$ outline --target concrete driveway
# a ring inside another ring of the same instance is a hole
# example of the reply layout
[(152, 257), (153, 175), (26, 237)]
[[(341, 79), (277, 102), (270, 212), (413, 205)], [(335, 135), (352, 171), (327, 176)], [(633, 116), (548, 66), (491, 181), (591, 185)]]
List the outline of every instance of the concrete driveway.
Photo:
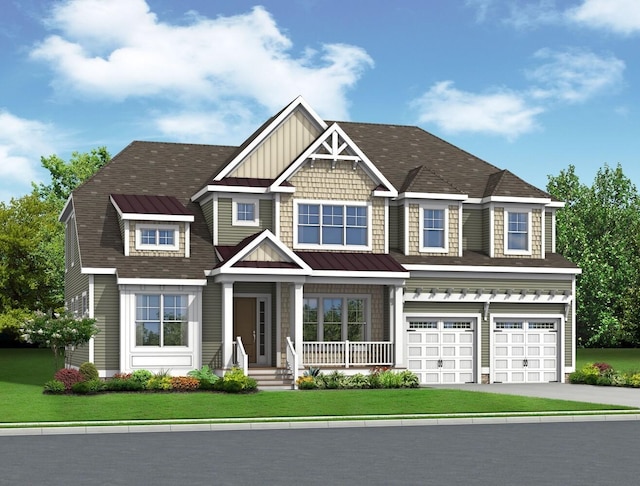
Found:
[(541, 384), (471, 384), (449, 385), (438, 385), (433, 388), (445, 388), (492, 393), (516, 395), (577, 401), (604, 404), (631, 406), (640, 408), (640, 388), (631, 388), (550, 383)]

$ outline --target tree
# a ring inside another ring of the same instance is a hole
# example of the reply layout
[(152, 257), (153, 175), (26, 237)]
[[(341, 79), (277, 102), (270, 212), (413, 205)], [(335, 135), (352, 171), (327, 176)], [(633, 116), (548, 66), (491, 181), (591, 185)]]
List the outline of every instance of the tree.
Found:
[(88, 153), (73, 152), (69, 162), (65, 162), (56, 155), (52, 155), (48, 157), (41, 157), (41, 165), (50, 172), (51, 179), (51, 183), (46, 185), (41, 183), (38, 185), (32, 184), (35, 191), (41, 199), (55, 201), (62, 208), (73, 190), (96, 173), (101, 168), (108, 163), (111, 157), (106, 148), (107, 147), (99, 147)]
[(578, 344), (585, 346), (601, 346), (606, 347), (640, 343), (640, 334), (638, 325), (640, 314), (640, 241), (637, 235), (640, 228), (640, 200), (636, 187), (624, 174), (619, 164), (614, 170), (606, 164), (598, 171), (591, 188), (580, 182), (573, 165), (556, 176), (549, 176), (547, 190), (555, 197), (566, 202), (566, 207), (557, 211), (557, 251), (581, 267), (583, 273), (577, 277), (577, 318)]

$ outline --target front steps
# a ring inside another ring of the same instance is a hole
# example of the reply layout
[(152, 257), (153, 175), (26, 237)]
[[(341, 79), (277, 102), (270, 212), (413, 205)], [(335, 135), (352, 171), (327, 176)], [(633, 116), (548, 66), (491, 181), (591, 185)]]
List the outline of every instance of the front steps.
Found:
[(289, 390), (293, 389), (293, 379), (288, 369), (283, 368), (249, 367), (248, 375), (258, 381), (258, 390)]

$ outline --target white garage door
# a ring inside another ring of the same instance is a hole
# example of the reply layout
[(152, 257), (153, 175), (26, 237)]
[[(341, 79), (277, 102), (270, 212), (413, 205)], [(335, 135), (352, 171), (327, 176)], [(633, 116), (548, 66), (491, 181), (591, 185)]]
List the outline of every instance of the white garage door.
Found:
[(459, 383), (474, 382), (474, 353), (475, 319), (427, 319), (411, 318), (408, 322), (406, 345), (408, 369), (417, 375), (421, 384)]
[(499, 320), (494, 323), (493, 338), (493, 368), (494, 372), (493, 381), (507, 383), (522, 383), (553, 382), (558, 380), (558, 320)]

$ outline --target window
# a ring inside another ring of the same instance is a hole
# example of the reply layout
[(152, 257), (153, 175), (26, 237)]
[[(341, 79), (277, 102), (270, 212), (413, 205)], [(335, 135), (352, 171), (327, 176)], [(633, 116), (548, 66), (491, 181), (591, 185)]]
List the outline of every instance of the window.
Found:
[(449, 242), (448, 232), (449, 228), (449, 212), (446, 206), (436, 207), (430, 206), (420, 208), (420, 251), (436, 253), (446, 253)]
[(136, 298), (136, 346), (157, 346), (161, 347), (172, 346), (188, 346), (187, 295), (157, 294), (138, 294)]
[(368, 299), (359, 297), (342, 297), (329, 296), (325, 297), (312, 297), (304, 299), (303, 320), (303, 341), (315, 341), (334, 342), (347, 340), (352, 341), (365, 341), (367, 332), (366, 317), (368, 310)]
[(369, 230), (370, 226), (369, 217), (369, 211), (366, 205), (339, 204), (329, 203), (321, 204), (317, 203), (300, 203), (296, 206), (297, 212), (297, 235), (296, 245), (301, 246), (368, 247), (369, 243)]
[(506, 242), (505, 253), (513, 252), (514, 253), (530, 253), (530, 216), (528, 212), (518, 212), (508, 211), (506, 214)]
[(178, 227), (174, 226), (138, 225), (136, 233), (136, 249), (143, 250), (175, 251), (179, 250), (178, 239)]
[(234, 199), (232, 206), (232, 224), (236, 226), (259, 226), (258, 211), (258, 201), (249, 199)]

